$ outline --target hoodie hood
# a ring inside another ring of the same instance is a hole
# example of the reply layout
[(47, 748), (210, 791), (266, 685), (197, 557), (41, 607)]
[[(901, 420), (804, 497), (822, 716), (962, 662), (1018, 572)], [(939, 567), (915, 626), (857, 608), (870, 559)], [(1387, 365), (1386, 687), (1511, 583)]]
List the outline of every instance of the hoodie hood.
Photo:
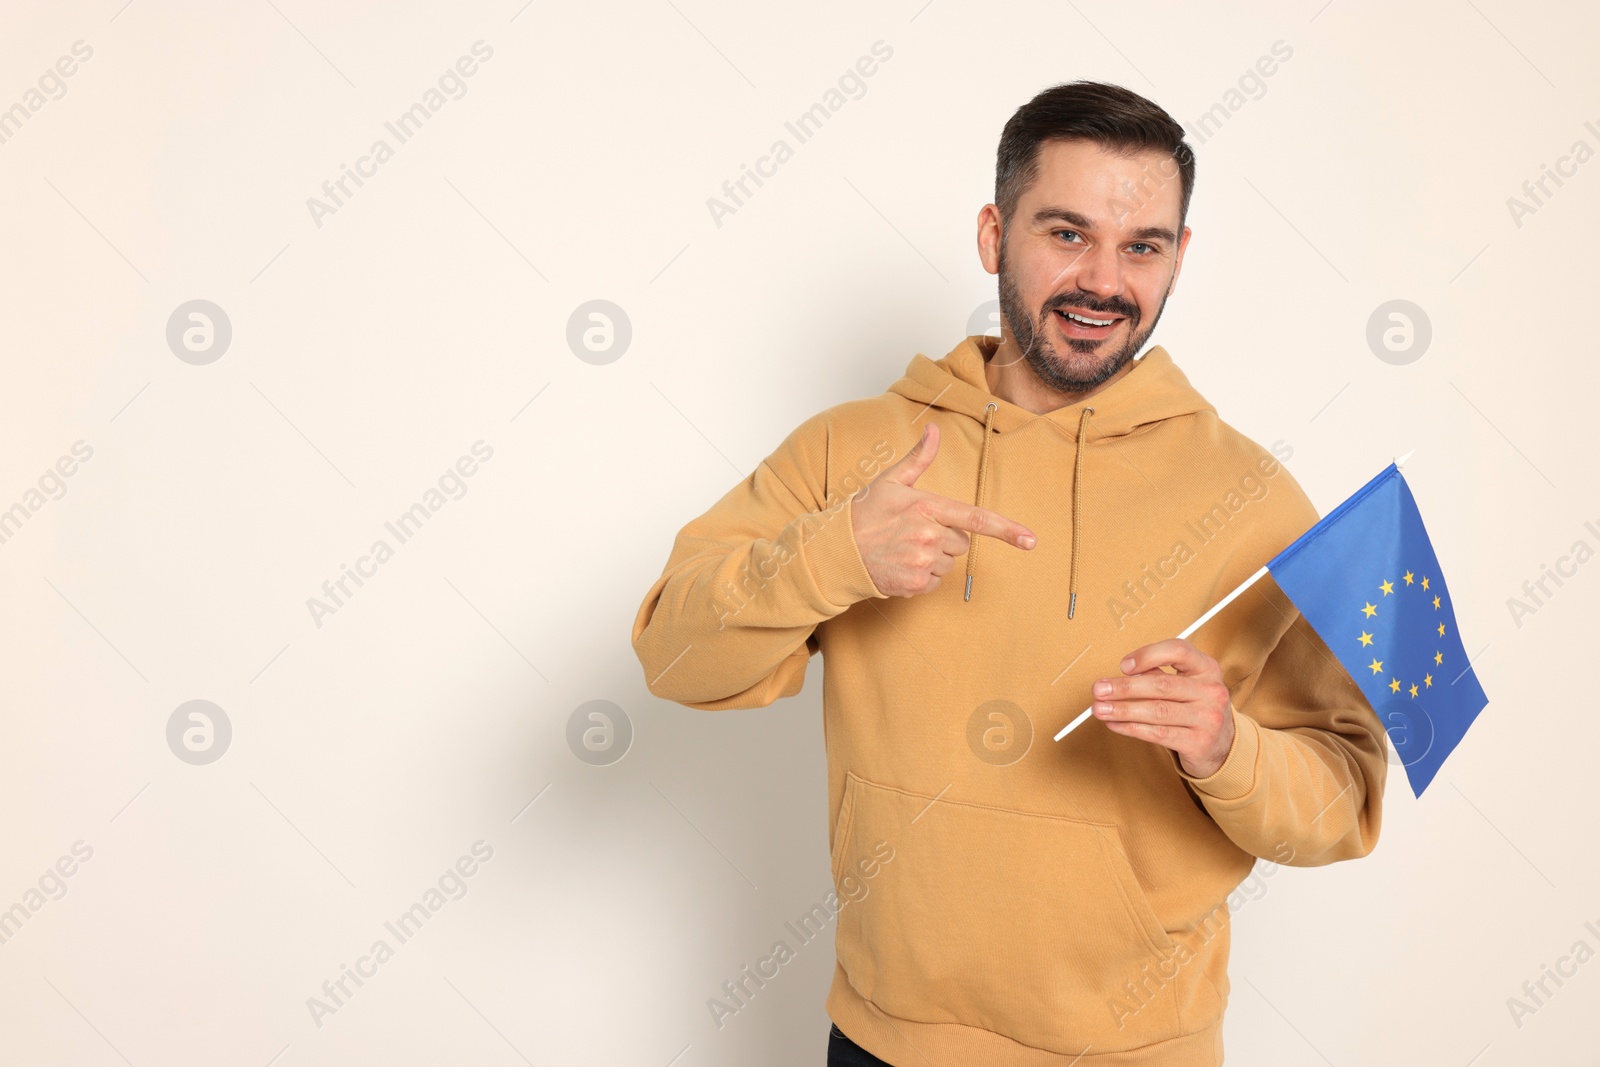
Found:
[[(968, 416), (985, 426), (973, 499), (975, 506), (984, 507), (990, 441), (995, 434), (1009, 433), (1043, 419), (1074, 444), (1072, 540), (1068, 618), (1075, 616), (1079, 554), (1079, 537), (1084, 511), (1081, 488), (1086, 445), (1111, 444), (1165, 419), (1216, 411), (1191, 384), (1162, 346), (1152, 346), (1124, 375), (1086, 399), (1043, 414), (1034, 413), (995, 396), (987, 384), (986, 365), (999, 346), (999, 339), (986, 334), (965, 337), (949, 354), (935, 361), (918, 352), (909, 364), (905, 375), (890, 386), (889, 391), (921, 404)], [(967, 555), (964, 602), (971, 598), (980, 541), (973, 537)]]

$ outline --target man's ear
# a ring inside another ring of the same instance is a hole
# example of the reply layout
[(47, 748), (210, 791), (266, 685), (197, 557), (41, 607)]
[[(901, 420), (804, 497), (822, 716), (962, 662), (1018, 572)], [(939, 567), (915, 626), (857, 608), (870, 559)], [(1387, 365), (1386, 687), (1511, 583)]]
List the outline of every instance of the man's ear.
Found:
[(977, 243), (980, 262), (986, 272), (992, 274), (999, 274), (1000, 246), (1003, 235), (1003, 226), (998, 207), (993, 204), (986, 204), (980, 211), (977, 218)]
[(1178, 260), (1173, 265), (1173, 281), (1166, 283), (1166, 294), (1172, 296), (1174, 288), (1178, 288), (1178, 276), (1184, 272), (1184, 253), (1189, 250), (1189, 238), (1194, 236), (1194, 231), (1186, 226), (1178, 240)]

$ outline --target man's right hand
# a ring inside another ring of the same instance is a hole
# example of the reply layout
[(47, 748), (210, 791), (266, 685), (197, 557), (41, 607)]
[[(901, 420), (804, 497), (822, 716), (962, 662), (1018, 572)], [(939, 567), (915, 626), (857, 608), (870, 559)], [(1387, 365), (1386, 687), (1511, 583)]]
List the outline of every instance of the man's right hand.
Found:
[(987, 535), (1024, 549), (1034, 548), (1036, 537), (1028, 528), (989, 509), (915, 488), (913, 483), (930, 466), (938, 451), (939, 429), (930, 421), (917, 445), (855, 495), (851, 506), (853, 535), (863, 560), (877, 590), (891, 596), (913, 596), (933, 591), (954, 566), (956, 558), (968, 552), (971, 534)]

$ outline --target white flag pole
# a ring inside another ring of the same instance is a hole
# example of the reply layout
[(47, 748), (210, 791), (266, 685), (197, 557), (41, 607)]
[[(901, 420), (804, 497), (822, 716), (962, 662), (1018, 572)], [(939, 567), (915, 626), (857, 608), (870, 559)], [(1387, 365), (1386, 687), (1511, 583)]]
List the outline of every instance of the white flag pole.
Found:
[[(1178, 639), (1185, 639), (1189, 636), (1268, 572), (1267, 567), (1263, 566), (1193, 623), (1178, 635)], [(1092, 713), (1092, 705), (1064, 727), (1054, 736), (1054, 740), (1058, 741), (1083, 723)], [(1416, 451), (1412, 450), (1393, 460), (1396, 466), (1402, 466)]]
[[(1263, 566), (1178, 635), (1179, 640), (1188, 637), (1267, 573), (1267, 567)], [(1092, 705), (1056, 734), (1054, 738), (1057, 742), (1086, 720), (1092, 714)]]

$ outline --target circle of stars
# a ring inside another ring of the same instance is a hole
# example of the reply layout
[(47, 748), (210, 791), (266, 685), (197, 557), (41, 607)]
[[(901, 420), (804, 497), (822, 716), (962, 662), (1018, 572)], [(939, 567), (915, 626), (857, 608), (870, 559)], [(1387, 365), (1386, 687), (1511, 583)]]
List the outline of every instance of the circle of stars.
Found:
[[(1413, 699), (1418, 696), (1421, 688), (1430, 688), (1433, 684), (1432, 673), (1426, 673), (1421, 686), (1413, 681), (1407, 690), (1404, 683), (1392, 674), (1388, 686), (1391, 692), (1398, 694), (1405, 688)], [(1381, 593), (1380, 602), (1396, 592), (1393, 581), (1385, 580), (1378, 585)], [(1361, 610), (1364, 618), (1373, 618), (1379, 613), (1379, 606), (1367, 601)], [(1384, 671), (1383, 661), (1374, 658), (1368, 667), (1374, 675), (1381, 675)], [(1372, 646), (1374, 634), (1362, 630), (1358, 639), (1362, 646)], [(1413, 586), (1418, 583), (1415, 574), (1408, 570), (1402, 577), (1403, 586)], [(1425, 592), (1430, 592), (1430, 578), (1425, 576), (1420, 579), (1420, 589)], [(1442, 606), (1441, 597), (1435, 593), (1432, 597), (1432, 605), (1435, 610), (1440, 610)], [(1443, 661), (1442, 650), (1436, 650), (1433, 663), (1439, 667)], [(1442, 621), (1437, 628), (1438, 635), (1442, 637), (1447, 630)]]

